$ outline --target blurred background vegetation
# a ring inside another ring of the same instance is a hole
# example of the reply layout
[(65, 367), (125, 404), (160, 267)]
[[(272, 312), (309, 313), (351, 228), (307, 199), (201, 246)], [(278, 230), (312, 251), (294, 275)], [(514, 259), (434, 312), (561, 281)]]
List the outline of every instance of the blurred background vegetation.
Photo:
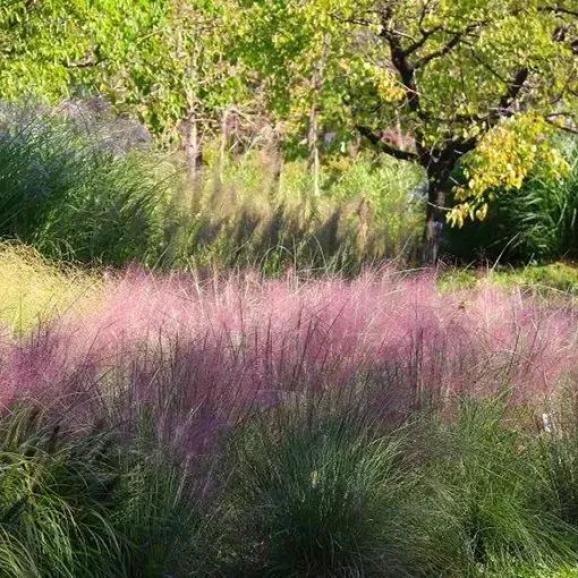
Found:
[(423, 224), (423, 199), (419, 196), (420, 174), (413, 166), (393, 159), (375, 158), (367, 152), (330, 159), (320, 170), (320, 194), (313, 194), (313, 178), (306, 161), (298, 158), (279, 164), (274, 152), (259, 146), (238, 152), (225, 150), (217, 139), (206, 144), (203, 165), (193, 183), (188, 176), (181, 153), (159, 153), (150, 144), (131, 141), (136, 125), (125, 126), (120, 118), (93, 114), (87, 107), (76, 108), (73, 116), (67, 109), (54, 110), (28, 104), (3, 107), (0, 122), (0, 237), (30, 244), (46, 257), (73, 262), (120, 266), (135, 262), (150, 267), (236, 268), (250, 266), (274, 275), (289, 267), (353, 273), (368, 265), (394, 259), (405, 265), (417, 256)]
[[(390, 260), (403, 267), (419, 265), (423, 240), (425, 192), (427, 186), (422, 171), (413, 164), (363, 150), (328, 154), (319, 168), (318, 192), (308, 160), (298, 157), (284, 159), (280, 151), (256, 138), (252, 146), (242, 146), (232, 137), (224, 143), (222, 134), (205, 143), (202, 163), (191, 180), (184, 153), (158, 151), (143, 125), (114, 115), (109, 108), (95, 112), (90, 102), (67, 103), (55, 109), (28, 102), (0, 107), (0, 236), (5, 240), (18, 240), (33, 247), (48, 259), (121, 268), (135, 261), (147, 267), (221, 269), (252, 267), (274, 276), (289, 268), (352, 274)], [(572, 137), (558, 138), (554, 144), (567, 161), (569, 169), (562, 175), (549, 175), (537, 165), (517, 191), (496, 191), (491, 211), (484, 221), (468, 222), (461, 228), (444, 227), (442, 259), (448, 264), (515, 265), (543, 264), (560, 260), (570, 262), (578, 256), (578, 144)]]
[[(271, 275), (290, 267), (352, 274), (390, 259), (405, 267), (420, 264), (433, 234), (444, 262), (529, 264), (576, 257), (576, 190), (578, 167), (572, 79), (576, 40), (570, 7), (543, 10), (533, 5), (526, 10), (524, 27), (512, 2), (483, 3), (474, 11), (469, 3), (449, 2), (404, 7), (399, 3), (387, 14), (400, 43), (424, 36), (404, 57), (416, 65), (409, 86), (391, 53), (393, 38), (381, 33), (376, 2), (315, 1), (302, 4), (228, 0), (162, 0), (154, 3), (110, 0), (44, 3), (13, 0), (0, 5), (0, 44), (8, 48), (0, 62), (0, 237), (29, 243), (48, 258), (121, 267), (135, 261), (149, 267), (258, 268)], [(426, 95), (424, 103), (412, 103), (412, 82)], [(489, 49), (494, 56), (494, 75), (483, 62)], [(449, 18), (456, 32), (444, 30)], [(432, 31), (424, 35), (424, 18)], [(529, 82), (526, 63), (533, 63)], [(447, 168), (440, 159), (453, 157)], [(465, 226), (450, 227), (451, 219)]]

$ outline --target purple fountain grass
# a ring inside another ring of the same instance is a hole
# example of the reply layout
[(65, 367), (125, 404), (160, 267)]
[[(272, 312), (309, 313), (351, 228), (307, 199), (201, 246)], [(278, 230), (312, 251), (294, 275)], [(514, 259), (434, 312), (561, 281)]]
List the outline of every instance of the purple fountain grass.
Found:
[(28, 397), (50, 405), (72, 420), (114, 419), (130, 432), (137, 427), (144, 407), (150, 412), (159, 435), (194, 453), (205, 451), (218, 433), (243, 417), (252, 407), (264, 407), (311, 392), (335, 391), (358, 387), (359, 383), (371, 381), (372, 403), (384, 415), (411, 410), (425, 396), (441, 402), (455, 394), (489, 395), (511, 386), (514, 399), (523, 402), (541, 399), (576, 372), (578, 313), (569, 308), (548, 308), (518, 294), (489, 287), (451, 294), (440, 294), (430, 273), (406, 277), (391, 271), (364, 275), (351, 282), (339, 279), (299, 282), (293, 275), (283, 280), (263, 280), (252, 274), (200, 283), (188, 276), (159, 276), (131, 270), (121, 279), (111, 280), (103, 302), (80, 320), (65, 316), (41, 327), (23, 339), (2, 345), (1, 402), (6, 406)]

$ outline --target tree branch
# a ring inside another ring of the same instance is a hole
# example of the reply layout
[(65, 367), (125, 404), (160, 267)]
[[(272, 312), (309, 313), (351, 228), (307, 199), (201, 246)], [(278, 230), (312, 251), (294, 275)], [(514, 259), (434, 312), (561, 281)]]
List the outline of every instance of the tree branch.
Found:
[(452, 38), (443, 46), (439, 49), (431, 53), (424, 56), (414, 64), (414, 68), (418, 69), (426, 65), (433, 60), (444, 56), (448, 54), (453, 50), (469, 35), (486, 22), (484, 21), (479, 21), (469, 25), (459, 32), (449, 32), (452, 34)]
[(569, 133), (573, 135), (578, 135), (578, 128), (571, 127), (566, 125), (560, 125), (556, 123), (552, 120), (548, 118), (545, 118), (546, 122), (550, 125), (559, 130)]
[[(576, 122), (575, 116), (571, 113), (567, 112), (558, 112), (556, 113), (552, 113), (546, 116), (545, 117), (546, 122), (557, 129), (574, 135), (578, 135), (578, 126)], [(561, 124), (555, 121), (559, 118), (563, 118), (567, 120), (573, 122), (571, 126), (567, 123)]]
[(529, 76), (529, 69), (524, 67), (516, 72), (512, 80), (508, 83), (501, 79), (507, 86), (505, 93), (501, 97), (498, 106), (491, 109), (486, 114), (464, 115), (453, 115), (453, 121), (461, 123), (486, 123), (490, 126), (494, 126), (501, 119), (512, 116), (511, 107), (518, 98)]
[(419, 159), (418, 155), (410, 151), (405, 151), (388, 144), (389, 143), (383, 141), (380, 137), (367, 127), (363, 126), (358, 126), (357, 128), (358, 132), (368, 140), (372, 146), (380, 151), (399, 160), (410, 161), (418, 161)]
[(96, 66), (104, 60), (99, 60), (93, 57), (88, 57), (82, 60), (74, 61), (65, 61), (61, 64), (67, 69), (79, 69), (90, 68)]
[(578, 10), (571, 9), (558, 5), (554, 5), (552, 6), (548, 6), (540, 8), (540, 11), (546, 12), (550, 12), (556, 14), (568, 15), (571, 16), (578, 17)]
[(463, 34), (460, 33), (453, 36), (448, 42), (448, 43), (438, 50), (433, 52), (426, 55), (421, 58), (415, 63), (414, 68), (418, 69), (426, 65), (434, 59), (442, 57), (451, 52), (454, 48), (458, 46), (461, 41)]
[(506, 91), (500, 100), (498, 112), (500, 113), (507, 112), (517, 99), (521, 92), (529, 76), (529, 69), (526, 67), (521, 67), (515, 74)]
[(428, 30), (422, 31), (422, 35), (420, 39), (416, 41), (408, 47), (405, 50), (406, 55), (411, 55), (422, 47), (433, 34), (442, 30), (444, 28), (440, 25)]
[(415, 113), (423, 120), (425, 120), (425, 116), (421, 107), (420, 98), (418, 93), (415, 73), (415, 69), (409, 60), (407, 52), (403, 49), (399, 35), (394, 31), (390, 29), (392, 14), (392, 10), (391, 6), (386, 6), (381, 14), (382, 29), (380, 36), (388, 42), (391, 53), (392, 63), (400, 77), (405, 91), (407, 103), (411, 111)]

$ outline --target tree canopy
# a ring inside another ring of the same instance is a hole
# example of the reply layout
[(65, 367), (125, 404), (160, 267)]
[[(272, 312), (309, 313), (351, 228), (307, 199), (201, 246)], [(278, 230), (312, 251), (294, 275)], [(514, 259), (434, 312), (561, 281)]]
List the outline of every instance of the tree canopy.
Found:
[[(574, 130), (577, 110), (578, 3), (574, 1), (534, 0), (314, 0), (305, 3), (289, 1), (239, 0), (240, 12), (247, 19), (241, 44), (248, 60), (271, 85), (271, 105), (283, 115), (302, 93), (316, 65), (322, 60), (324, 71), (317, 94), (326, 115), (361, 133), (377, 149), (396, 158), (419, 163), (427, 172), (430, 187), (429, 206), (429, 237), (435, 237), (444, 216), (460, 226), (466, 218), (484, 218), (494, 188), (517, 188), (539, 160), (547, 160), (552, 170), (563, 170), (563, 163), (552, 149), (548, 134), (557, 129)], [(386, 131), (396, 121), (411, 138), (410, 146), (389, 142)], [(446, 194), (453, 190), (459, 203), (446, 211)], [(454, 179), (459, 163), (462, 179)]]
[(0, 62), (0, 97), (10, 99), (30, 95), (51, 101), (98, 92), (111, 100), (119, 111), (138, 115), (154, 133), (164, 138), (173, 138), (177, 124), (189, 115), (208, 116), (239, 93), (239, 84), (231, 73), (223, 51), (226, 37), (222, 29), (222, 3), (209, 0), (162, 0), (135, 2), (131, 0), (47, 0), (40, 2), (33, 0), (15, 0), (0, 7), (0, 49), (4, 55)]
[[(575, 131), (578, 108), (578, 4), (577, 0), (285, 0), (161, 0), (157, 2), (120, 0), (13, 0), (0, 7), (0, 88), (3, 99), (30, 91), (55, 100), (76, 91), (95, 90), (107, 95), (117, 106), (137, 113), (156, 133), (173, 139), (178, 122), (216, 117), (227, 106), (241, 102), (264, 101), (270, 116), (283, 127), (285, 139), (306, 137), (313, 159), (318, 162), (317, 140), (322, 132), (330, 132), (338, 144), (361, 134), (368, 145), (385, 154), (420, 165), (429, 179), (428, 237), (434, 246), (444, 220), (460, 226), (467, 219), (483, 219), (495, 190), (517, 188), (538, 162), (555, 172), (564, 171), (564, 163), (553, 148), (551, 136), (558, 130)], [(448, 207), (449, 192), (457, 202)]]

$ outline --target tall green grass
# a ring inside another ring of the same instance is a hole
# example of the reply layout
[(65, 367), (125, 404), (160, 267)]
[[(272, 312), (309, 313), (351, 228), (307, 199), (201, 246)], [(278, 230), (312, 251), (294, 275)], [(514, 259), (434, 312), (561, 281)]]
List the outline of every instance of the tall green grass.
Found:
[(491, 204), (488, 219), (481, 223), (469, 223), (462, 229), (447, 230), (448, 250), (462, 259), (471, 260), (478, 258), (515, 262), (546, 261), (566, 257), (575, 258), (578, 254), (578, 146), (575, 140), (560, 140), (558, 144), (570, 167), (569, 173), (560, 177), (544, 176), (545, 171), (538, 167), (528, 178), (520, 190), (498, 191)]
[(416, 502), (410, 507), (408, 499), (415, 485), (414, 477), (403, 456), (407, 441), (401, 436), (376, 435), (372, 427), (362, 419), (338, 415), (312, 407), (303, 410), (276, 408), (271, 415), (262, 415), (234, 434), (231, 446), (232, 473), (223, 497), (230, 537), (229, 550), (235, 554), (227, 561), (234, 569), (233, 574), (260, 576), (381, 576), (387, 567), (387, 576), (404, 576), (419, 571), (420, 554), (417, 542), (413, 544)]
[(279, 171), (276, 155), (264, 149), (222, 153), (221, 148), (207, 144), (204, 164), (193, 183), (188, 180), (180, 157), (155, 154), (152, 148), (127, 150), (114, 144), (123, 137), (102, 129), (97, 118), (86, 124), (38, 106), (4, 107), (0, 112), (0, 238), (17, 239), (33, 246), (45, 256), (69, 261), (123, 266), (135, 261), (146, 266), (236, 268), (251, 266), (276, 275), (288, 267), (350, 272), (387, 258), (407, 262), (417, 255), (423, 214), (420, 198), (412, 198), (407, 191), (420, 183), (420, 175), (407, 164), (378, 160), (362, 155), (355, 160), (339, 159), (322, 167), (322, 194), (313, 195), (313, 179), (305, 161), (296, 160), (284, 163)]
[(361, 391), (346, 395), (296, 394), (275, 407), (255, 411), (226, 434), (205, 456), (183, 461), (178, 452), (161, 447), (145, 416), (131, 435), (89, 420), (83, 428), (71, 429), (47, 413), (22, 406), (0, 416), (0, 577), (117, 578), (178, 576), (365, 577), (467, 578), (482, 577), (568, 578), (578, 566), (577, 466), (576, 413), (564, 403), (566, 417), (550, 408), (547, 419), (531, 408), (516, 406), (505, 396), (492, 400), (460, 399), (443, 411), (418, 412), (401, 426), (380, 421)]
[(100, 262), (115, 265), (122, 265), (133, 260), (153, 265), (162, 250), (163, 236), (163, 215), (170, 179), (149, 156), (138, 151), (118, 154), (98, 132), (91, 133), (65, 117), (33, 107), (10, 107), (3, 111), (0, 120), (0, 236), (6, 239), (18, 239), (33, 246), (48, 257), (87, 262)]
[(0, 244), (0, 293), (2, 297), (0, 304), (0, 322), (14, 334), (22, 334), (32, 329), (42, 322), (63, 315), (80, 315), (86, 312), (101, 296), (104, 283), (101, 276), (96, 272), (83, 271), (76, 267), (55, 264), (48, 261), (32, 248), (13, 243)]
[(247, 267), (257, 268), (269, 274), (277, 274), (288, 267), (326, 271), (353, 273), (368, 265), (380, 263), (385, 259), (395, 259), (404, 264), (414, 259), (418, 253), (422, 224), (422, 208), (420, 199), (410, 197), (408, 190), (419, 182), (419, 175), (405, 164), (375, 160), (368, 156), (361, 156), (354, 161), (323, 167), (321, 178), (321, 195), (313, 195), (313, 180), (306, 163), (298, 160), (284, 163), (278, 175), (275, 160), (268, 152), (258, 150), (223, 159), (207, 153), (207, 163), (197, 188), (186, 188), (177, 206), (178, 222), (174, 227), (175, 239), (169, 251), (174, 262), (204, 267), (232, 268)]
[(0, 420), (0, 575), (9, 578), (86, 578), (157, 577), (181, 564), (181, 556), (186, 557), (194, 530), (194, 510), (187, 494), (186, 474), (178, 472), (160, 451), (141, 452), (137, 446), (123, 443), (116, 432), (94, 426), (79, 432), (66, 432), (54, 419), (47, 419), (43, 412), (23, 406), (3, 415)]
[(550, 489), (549, 480), (545, 477), (540, 451), (540, 436), (525, 429), (532, 423), (527, 410), (507, 409), (501, 399), (488, 402), (468, 400), (460, 405), (455, 419), (448, 423), (438, 423), (429, 443), (437, 445), (439, 454), (428, 466), (428, 475), (445, 499), (436, 503), (436, 507), (443, 507), (445, 521), (443, 539), (453, 550), (451, 558), (456, 575), (476, 576), (481, 568), (498, 575), (514, 565), (522, 563), (530, 567), (554, 567), (574, 558), (576, 541), (575, 530), (566, 525), (541, 499), (542, 494)]
[[(568, 505), (574, 501), (576, 444), (554, 439), (542, 429), (536, 430), (530, 409), (514, 409), (502, 398), (491, 401), (464, 400), (456, 405), (451, 415), (421, 414), (400, 428), (383, 427), (357, 406), (347, 408), (342, 402), (314, 403), (301, 399), (258, 415), (232, 434), (223, 462), (226, 482), (217, 523), (221, 537), (210, 556), (220, 575), (250, 576), (429, 577), (465, 578), (483, 576), (540, 577), (571, 576), (573, 567), (578, 567), (578, 524), (556, 505), (556, 496)], [(551, 459), (557, 458), (557, 469), (551, 469)], [(571, 484), (573, 492), (567, 494), (565, 484)]]

